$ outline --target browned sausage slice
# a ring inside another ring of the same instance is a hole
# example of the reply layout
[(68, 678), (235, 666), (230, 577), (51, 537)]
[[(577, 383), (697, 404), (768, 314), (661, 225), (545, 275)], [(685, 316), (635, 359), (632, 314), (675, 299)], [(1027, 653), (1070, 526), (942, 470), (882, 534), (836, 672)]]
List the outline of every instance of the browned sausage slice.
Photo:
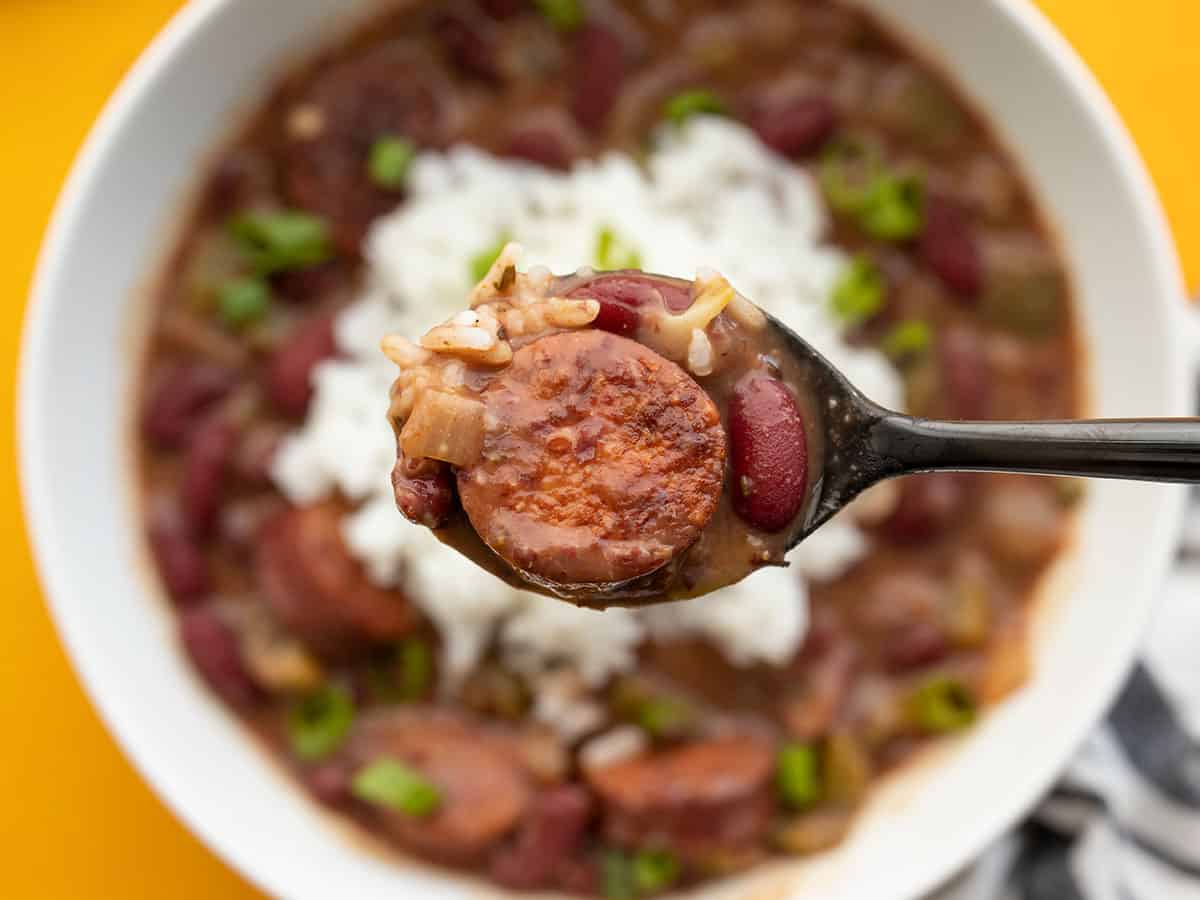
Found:
[(618, 583), (656, 570), (693, 543), (714, 512), (722, 487), (726, 440), (714, 402), (680, 367), (633, 341), (597, 330), (556, 334), (523, 347), (482, 395), (493, 425), (488, 428), (480, 461), (457, 472), (462, 505), (480, 537), (509, 563), (533, 577), (560, 584)]
[(402, 594), (372, 585), (361, 566), (350, 554), (341, 537), (342, 510), (333, 503), (289, 509), (272, 520), (262, 530), (256, 557), (258, 584), (270, 609), (284, 626), (319, 653), (335, 657), (371, 641), (393, 640), (410, 632), (418, 625), (418, 614)]
[(390, 756), (411, 766), (437, 786), (441, 795), (438, 808), (428, 817), (414, 817), (399, 811), (375, 809), (382, 827), (399, 843), (414, 852), (445, 862), (467, 866), (481, 861), (486, 853), (516, 828), (530, 804), (531, 790), (520, 764), (482, 729), (452, 715), (426, 710), (378, 717), (362, 722), (346, 753), (356, 768)]
[(750, 736), (724, 736), (637, 758), (587, 773), (591, 786), (604, 804), (604, 829), (609, 840), (627, 848), (662, 841), (688, 859), (700, 859), (713, 852), (752, 845), (764, 837), (772, 814), (771, 779), (774, 765), (772, 752), (766, 742)]

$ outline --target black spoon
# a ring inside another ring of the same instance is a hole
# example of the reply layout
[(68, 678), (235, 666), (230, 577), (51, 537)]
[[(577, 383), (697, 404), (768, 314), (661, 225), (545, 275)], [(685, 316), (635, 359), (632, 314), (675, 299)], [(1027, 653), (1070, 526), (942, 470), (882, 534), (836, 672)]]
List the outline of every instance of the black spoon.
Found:
[(767, 314), (769, 326), (787, 348), (820, 403), (816, 410), (821, 421), (812, 424), (824, 436), (826, 457), (816, 480), (801, 527), (790, 542), (795, 546), (867, 488), (886, 479), (902, 475), (940, 471), (988, 471), (1200, 484), (1200, 419), (1180, 418), (1044, 421), (942, 421), (916, 418), (886, 409), (863, 395), (815, 348), (780, 321)]

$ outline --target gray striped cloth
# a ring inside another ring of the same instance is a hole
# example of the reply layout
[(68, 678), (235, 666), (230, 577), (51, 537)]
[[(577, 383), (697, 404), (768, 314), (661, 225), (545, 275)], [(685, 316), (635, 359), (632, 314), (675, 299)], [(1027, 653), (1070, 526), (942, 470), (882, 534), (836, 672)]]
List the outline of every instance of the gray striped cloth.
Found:
[(1189, 512), (1176, 570), (1168, 582), (1140, 660), (1105, 721), (1087, 741), (1058, 784), (1017, 831), (1003, 838), (966, 872), (929, 900), (1200, 900), (1200, 494)]

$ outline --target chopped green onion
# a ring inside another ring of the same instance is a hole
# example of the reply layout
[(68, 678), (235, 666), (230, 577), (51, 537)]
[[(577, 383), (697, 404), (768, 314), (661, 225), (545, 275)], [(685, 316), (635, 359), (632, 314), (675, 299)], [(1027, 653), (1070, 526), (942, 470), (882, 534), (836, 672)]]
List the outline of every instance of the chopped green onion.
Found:
[(230, 221), (230, 231), (257, 272), (263, 274), (316, 265), (328, 259), (332, 253), (327, 223), (319, 217), (299, 211), (248, 212)]
[(414, 817), (425, 817), (435, 811), (441, 802), (441, 792), (436, 786), (411, 767), (393, 758), (383, 758), (377, 760), (358, 772), (352, 781), (351, 788), (354, 795), (365, 802), (395, 810)]
[(534, 0), (538, 10), (557, 30), (567, 32), (576, 30), (583, 24), (585, 17), (585, 10), (581, 0)]
[(349, 732), (355, 713), (352, 697), (347, 689), (336, 685), (327, 685), (304, 697), (295, 703), (288, 716), (287, 727), (291, 748), (294, 754), (302, 759), (311, 760), (326, 756), (338, 748)]
[(868, 257), (858, 256), (849, 263), (834, 286), (831, 302), (833, 312), (839, 320), (849, 327), (856, 326), (870, 319), (884, 307), (887, 286), (883, 274)]
[(601, 869), (602, 887), (603, 895), (610, 900), (634, 900), (637, 890), (634, 879), (634, 872), (629, 857), (617, 850), (611, 850), (603, 853)]
[(909, 240), (918, 234), (924, 226), (924, 189), (920, 179), (912, 175), (888, 175), (878, 177), (864, 207), (858, 212), (858, 222), (863, 231), (872, 237), (882, 241), (897, 242)]
[(375, 184), (385, 189), (394, 190), (403, 186), (409, 169), (416, 154), (416, 146), (409, 140), (393, 136), (379, 138), (370, 148), (368, 160), (368, 173)]
[(680, 873), (680, 863), (674, 855), (664, 851), (640, 851), (634, 857), (632, 863), (632, 878), (635, 891), (640, 895), (649, 895), (659, 893), (669, 889), (678, 880)]
[(925, 354), (932, 344), (933, 332), (931, 325), (926, 321), (918, 319), (909, 319), (898, 324), (882, 339), (881, 347), (888, 356), (897, 361), (910, 361)]
[(225, 282), (218, 290), (218, 310), (225, 323), (233, 328), (240, 328), (260, 320), (267, 312), (271, 299), (269, 287), (262, 278), (238, 278)]
[(806, 808), (814, 804), (820, 797), (820, 777), (818, 756), (814, 747), (807, 744), (789, 743), (782, 746), (777, 756), (776, 785), (779, 795), (788, 806), (797, 810)]
[(401, 643), (398, 651), (400, 691), (403, 699), (411, 701), (424, 697), (428, 692), (432, 676), (432, 657), (428, 644), (420, 638), (410, 638)]
[(640, 252), (633, 245), (626, 242), (617, 235), (614, 230), (608, 227), (602, 227), (597, 235), (595, 254), (596, 264), (600, 270), (641, 269), (642, 259)]
[(957, 679), (944, 675), (934, 675), (918, 687), (910, 697), (909, 710), (915, 724), (925, 731), (933, 733), (945, 733), (960, 730), (972, 724), (976, 717), (977, 707), (975, 699), (967, 686)]
[(727, 111), (726, 105), (722, 99), (710, 91), (701, 89), (683, 91), (670, 98), (664, 106), (663, 113), (664, 117), (676, 125), (680, 125), (696, 115), (724, 115)]
[(826, 200), (835, 212), (847, 215), (858, 215), (866, 208), (876, 190), (879, 180), (884, 176), (881, 148), (871, 140), (852, 137), (843, 137), (832, 142), (824, 152), (820, 163), (818, 176)]
[(470, 273), (473, 283), (478, 283), (484, 279), (504, 248), (512, 238), (506, 232), (498, 238), (495, 243), (481, 250), (470, 259)]
[(666, 739), (680, 737), (689, 732), (695, 724), (696, 715), (693, 706), (677, 698), (661, 696), (646, 700), (640, 706), (637, 713), (637, 723), (653, 737)]

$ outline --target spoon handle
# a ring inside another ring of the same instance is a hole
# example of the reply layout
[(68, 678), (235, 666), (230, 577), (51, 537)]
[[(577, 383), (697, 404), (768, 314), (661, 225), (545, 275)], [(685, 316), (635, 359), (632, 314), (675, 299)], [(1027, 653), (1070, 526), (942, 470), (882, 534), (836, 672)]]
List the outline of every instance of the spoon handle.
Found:
[(1001, 471), (1200, 484), (1200, 419), (1130, 419), (1075, 421), (1015, 422), (932, 421), (891, 413), (879, 417), (868, 431), (868, 440), (883, 470), (890, 474), (942, 470)]

